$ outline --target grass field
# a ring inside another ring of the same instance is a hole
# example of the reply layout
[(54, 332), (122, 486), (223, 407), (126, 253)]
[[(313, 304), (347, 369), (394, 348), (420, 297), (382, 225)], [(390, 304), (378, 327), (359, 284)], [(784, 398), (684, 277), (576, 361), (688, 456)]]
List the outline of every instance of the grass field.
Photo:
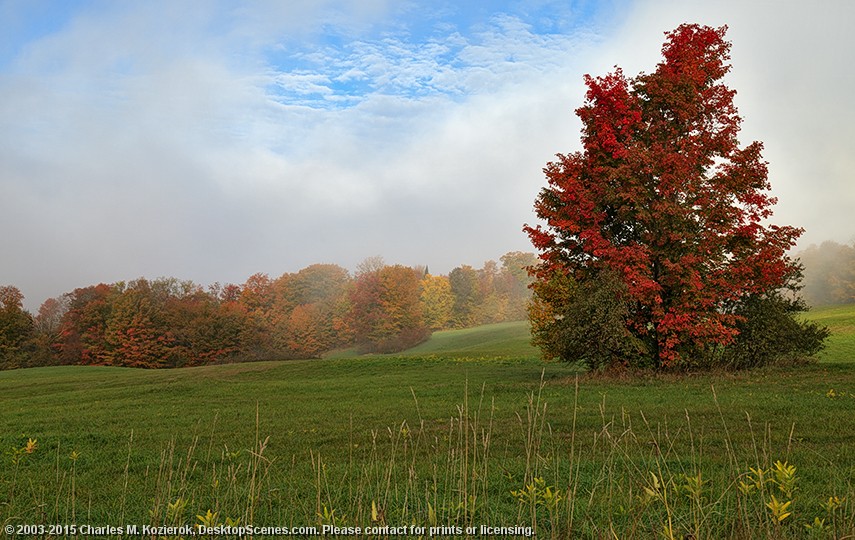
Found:
[(504, 526), (494, 537), (524, 537), (529, 531), (543, 538), (842, 538), (855, 533), (855, 365), (853, 359), (855, 308), (831, 308), (810, 312), (809, 317), (829, 325), (834, 333), (820, 364), (737, 373), (624, 378), (579, 374), (571, 366), (542, 362), (528, 344), (526, 325), (512, 323), (437, 334), (428, 342), (402, 355), (355, 357), (346, 352), (323, 360), (239, 364), (165, 371), (83, 367), (41, 368), (0, 373), (0, 521), (5, 525), (229, 524), (301, 527), (378, 527), (376, 537), (396, 537), (381, 527), (426, 527), (422, 536), (466, 536), (466, 527)]
[(819, 308), (806, 313), (808, 318), (828, 327), (832, 333), (828, 341), (826, 350), (820, 354), (820, 360), (826, 362), (855, 362), (855, 307), (849, 305)]

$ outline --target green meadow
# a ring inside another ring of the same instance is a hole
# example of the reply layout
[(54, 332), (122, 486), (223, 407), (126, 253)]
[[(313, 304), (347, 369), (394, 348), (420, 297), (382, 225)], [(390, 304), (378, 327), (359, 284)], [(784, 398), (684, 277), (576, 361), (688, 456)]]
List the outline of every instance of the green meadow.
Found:
[[(320, 360), (247, 363), (159, 371), (73, 366), (0, 372), (0, 517), (6, 537), (90, 537), (69, 526), (193, 526), (198, 525), (288, 527), (297, 536), (379, 537), (604, 538), (847, 538), (855, 533), (855, 306), (813, 310), (807, 316), (832, 328), (828, 347), (815, 364), (689, 375), (586, 374), (569, 365), (542, 361), (529, 343), (526, 323), (507, 323), (435, 334), (429, 341), (403, 354), (364, 356), (345, 350)], [(148, 537), (182, 537), (181, 531)]]
[(851, 305), (843, 306), (828, 307), (811, 311), (807, 313), (808, 318), (828, 327), (832, 333), (827, 342), (827, 348), (819, 355), (820, 361), (831, 363), (855, 363), (855, 309)]

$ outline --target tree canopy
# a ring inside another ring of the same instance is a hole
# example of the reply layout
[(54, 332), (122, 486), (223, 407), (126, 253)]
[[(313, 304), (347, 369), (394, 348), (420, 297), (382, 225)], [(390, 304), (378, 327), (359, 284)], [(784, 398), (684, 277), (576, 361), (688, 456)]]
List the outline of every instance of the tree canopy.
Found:
[[(738, 341), (748, 316), (744, 307), (749, 300), (779, 298), (781, 289), (794, 286), (800, 277), (800, 266), (786, 255), (803, 230), (793, 227), (767, 224), (774, 204), (760, 141), (741, 146), (737, 138), (741, 120), (733, 100), (735, 93), (723, 81), (730, 68), (730, 43), (724, 39), (726, 28), (685, 24), (667, 34), (660, 62), (654, 71), (627, 78), (620, 69), (601, 77), (586, 76), (586, 103), (575, 111), (583, 123), (581, 151), (560, 155), (544, 169), (548, 183), (535, 202), (536, 215), (546, 224), (524, 227), (542, 257), (536, 273), (534, 337), (551, 354), (574, 360), (587, 348), (577, 339), (565, 340), (568, 318), (577, 325), (619, 323), (609, 334), (614, 347), (605, 348), (593, 364), (618, 362), (647, 363), (656, 367), (682, 366), (712, 356)], [(590, 294), (598, 287), (606, 287), (615, 301), (606, 305), (568, 299), (574, 295)], [(800, 304), (789, 302), (787, 312), (800, 310)], [(600, 315), (584, 314), (593, 308)]]

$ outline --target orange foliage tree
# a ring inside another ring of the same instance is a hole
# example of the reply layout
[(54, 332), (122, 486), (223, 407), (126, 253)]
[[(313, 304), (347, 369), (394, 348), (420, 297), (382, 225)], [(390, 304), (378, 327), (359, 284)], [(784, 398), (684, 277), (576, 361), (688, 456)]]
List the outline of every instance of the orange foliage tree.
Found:
[(366, 352), (397, 352), (416, 345), (429, 337), (430, 331), (424, 323), (420, 302), (420, 280), (422, 276), (412, 268), (396, 265), (360, 273), (356, 278), (351, 294), (351, 319), (355, 334), (356, 343)]

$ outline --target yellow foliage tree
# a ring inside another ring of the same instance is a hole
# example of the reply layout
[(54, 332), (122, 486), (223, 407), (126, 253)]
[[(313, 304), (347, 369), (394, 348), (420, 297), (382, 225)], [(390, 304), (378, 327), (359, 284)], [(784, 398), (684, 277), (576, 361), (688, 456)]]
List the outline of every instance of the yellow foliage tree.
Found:
[(434, 276), (427, 274), (421, 282), (421, 290), (420, 301), (425, 325), (432, 330), (438, 330), (446, 328), (451, 318), (454, 301), (454, 297), (448, 277), (444, 276)]

